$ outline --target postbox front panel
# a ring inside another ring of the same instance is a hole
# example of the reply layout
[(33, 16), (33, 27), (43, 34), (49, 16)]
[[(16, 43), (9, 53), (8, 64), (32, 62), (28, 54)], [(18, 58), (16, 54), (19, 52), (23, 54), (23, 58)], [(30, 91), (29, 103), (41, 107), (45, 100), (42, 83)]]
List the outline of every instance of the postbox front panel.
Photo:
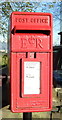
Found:
[(51, 50), (52, 38), (51, 34), (52, 35), (51, 29), (52, 25), (51, 17), (52, 18), (51, 14), (46, 13), (48, 14), (43, 13), (45, 14), (37, 13), (39, 14), (34, 13), (36, 14), (30, 13), (31, 14), (27, 13), (26, 14), (20, 13), (17, 12), (16, 14), (15, 11), (12, 15), (11, 24), (11, 42), (10, 40), (11, 44), (11, 51), (14, 52), (25, 52), (23, 51), (27, 52), (31, 51), (32, 53), (32, 51), (36, 52), (34, 51), (38, 52), (47, 51)]
[(12, 67), (11, 68), (11, 80), (12, 78), (11, 85), (12, 94), (11, 99), (12, 103), (11, 104), (11, 108), (13, 112), (26, 112), (43, 111), (47, 111), (51, 109), (51, 87), (52, 81), (50, 79), (51, 64), (50, 60), (51, 58), (51, 54), (49, 53), (37, 53), (36, 56), (35, 60), (34, 58), (26, 58), (26, 53), (12, 53), (11, 56), (12, 56), (11, 63)]
[(11, 69), (10, 77), (11, 81), (11, 110), (14, 112), (36, 112), (47, 111), (51, 110), (52, 106), (52, 15), (49, 13), (41, 13), (17, 12), (13, 12), (11, 16), (11, 26), (10, 28), (11, 32), (10, 39), (10, 47)]

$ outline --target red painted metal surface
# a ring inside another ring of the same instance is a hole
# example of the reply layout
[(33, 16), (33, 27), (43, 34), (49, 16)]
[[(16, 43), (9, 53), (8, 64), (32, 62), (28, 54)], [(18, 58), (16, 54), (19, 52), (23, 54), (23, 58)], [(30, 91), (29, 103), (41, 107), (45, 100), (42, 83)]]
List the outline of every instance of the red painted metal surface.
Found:
[[(35, 112), (48, 111), (52, 109), (52, 15), (49, 13), (38, 13), (20, 12), (13, 12), (11, 15), (11, 25), (10, 32), (11, 30), (10, 41), (10, 53), (11, 59), (10, 70), (11, 90), (11, 108), (12, 112)], [(30, 87), (32, 86), (33, 92), (32, 90), (30, 91), (29, 85), (29, 81), (32, 82), (29, 80), (33, 80), (33, 85), (30, 86)], [(39, 88), (38, 89), (37, 87), (37, 92), (34, 89), (36, 89), (36, 82), (37, 80), (39, 84)], [(33, 71), (34, 73), (30, 73), (30, 70)], [(36, 73), (34, 72), (38, 70), (39, 72), (35, 74)], [(36, 79), (36, 75), (37, 75), (37, 76), (39, 80)], [(28, 81), (28, 82), (25, 86), (25, 82)], [(29, 65), (32, 64), (32, 66)], [(36, 93), (38, 92), (39, 90), (39, 93)], [(33, 68), (31, 67), (34, 66)], [(39, 75), (36, 74), (41, 74)], [(36, 66), (37, 64), (37, 68)], [(26, 71), (27, 69), (27, 73)], [(39, 81), (40, 79), (40, 83)], [(33, 86), (34, 84), (34, 88)]]

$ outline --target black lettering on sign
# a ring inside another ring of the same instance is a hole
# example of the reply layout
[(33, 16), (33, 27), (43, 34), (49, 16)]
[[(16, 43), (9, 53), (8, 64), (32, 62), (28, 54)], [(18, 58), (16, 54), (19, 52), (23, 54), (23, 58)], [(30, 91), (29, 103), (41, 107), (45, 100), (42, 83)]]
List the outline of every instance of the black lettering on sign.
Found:
[(48, 19), (47, 18), (41, 19), (43, 18), (28, 18), (30, 19), (26, 18), (15, 18), (15, 21), (21, 23), (36, 23), (34, 24), (39, 23), (48, 23)]
[(45, 23), (48, 23), (48, 19), (45, 19)]
[(26, 18), (15, 18), (15, 21), (18, 22), (23, 23), (27, 23), (28, 21), (28, 19)]

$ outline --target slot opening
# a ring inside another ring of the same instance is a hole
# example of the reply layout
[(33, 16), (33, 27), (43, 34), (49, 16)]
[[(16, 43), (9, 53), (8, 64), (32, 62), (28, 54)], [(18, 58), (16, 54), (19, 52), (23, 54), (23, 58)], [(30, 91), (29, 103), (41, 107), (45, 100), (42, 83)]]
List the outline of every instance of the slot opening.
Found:
[(14, 30), (14, 28), (11, 32), (12, 34), (19, 33), (34, 33), (32, 34), (38, 33), (43, 34), (50, 35), (50, 30)]

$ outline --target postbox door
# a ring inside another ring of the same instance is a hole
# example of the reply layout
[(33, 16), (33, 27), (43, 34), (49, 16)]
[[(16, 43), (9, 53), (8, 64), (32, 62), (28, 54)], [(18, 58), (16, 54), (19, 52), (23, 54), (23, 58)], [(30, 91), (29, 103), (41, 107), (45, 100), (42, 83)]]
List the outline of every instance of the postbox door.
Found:
[[(41, 111), (48, 109), (50, 109), (52, 104), (51, 103), (51, 88), (52, 84), (51, 75), (51, 54), (49, 53), (36, 53), (36, 58), (26, 58), (26, 53), (12, 53), (12, 57), (11, 62), (12, 66), (11, 71), (13, 74), (11, 74), (11, 78), (12, 82), (11, 83), (12, 89), (12, 93), (13, 93), (11, 98), (12, 100), (12, 109), (14, 109), (15, 107), (15, 111), (17, 111), (16, 109), (17, 107), (18, 111), (18, 112), (23, 111), (22, 108), (27, 109), (27, 112), (30, 107), (30, 112), (33, 108), (33, 111), (38, 111), (40, 107), (40, 111), (43, 110)], [(29, 65), (31, 67), (31, 66), (35, 68), (32, 68), (30, 68), (31, 72), (32, 72), (33, 69), (35, 70), (34, 73), (30, 73), (29, 69)], [(34, 78), (29, 78), (30, 76)], [(28, 70), (27, 72), (25, 71)], [(36, 76), (37, 76), (37, 80), (36, 77)], [(30, 83), (25, 83), (28, 82)], [(28, 69), (27, 67), (28, 65)], [(39, 75), (37, 75), (35, 74), (37, 74)], [(30, 85), (31, 83), (31, 87)], [(36, 86), (37, 84), (37, 88)], [(38, 110), (37, 108), (38, 106)], [(28, 78), (30, 79), (27, 79)]]

